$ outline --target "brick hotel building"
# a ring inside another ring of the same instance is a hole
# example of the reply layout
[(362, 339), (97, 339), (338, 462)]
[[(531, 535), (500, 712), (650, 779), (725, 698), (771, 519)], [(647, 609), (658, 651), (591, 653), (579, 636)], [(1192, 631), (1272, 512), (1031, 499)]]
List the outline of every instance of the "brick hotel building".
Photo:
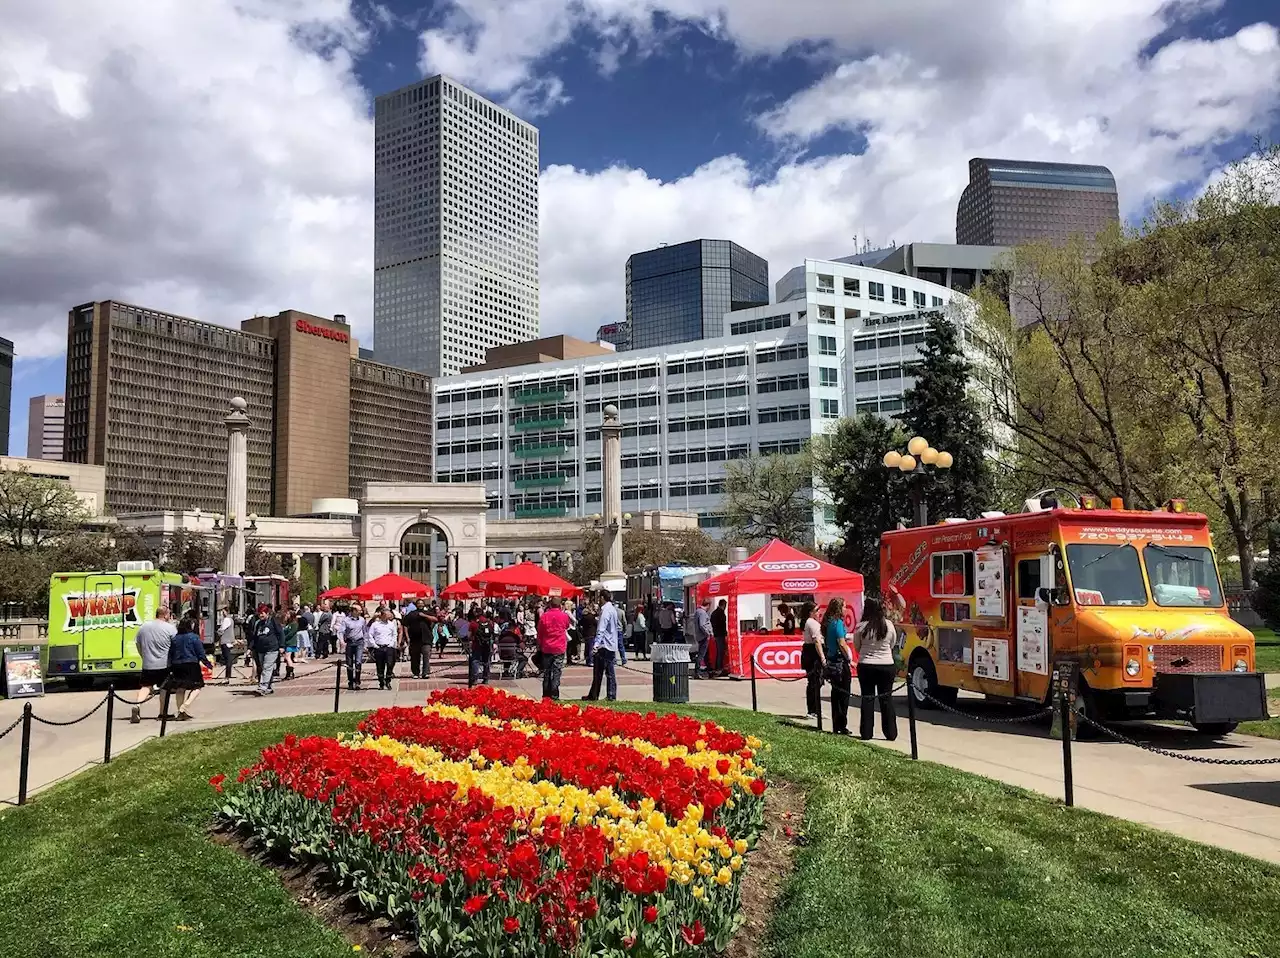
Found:
[(233, 396), (243, 396), (253, 423), (249, 433), (248, 505), (253, 513), (282, 516), (307, 514), (315, 498), (358, 497), (366, 481), (420, 481), (430, 478), (432, 447), (431, 382), (425, 375), (363, 359), (343, 317), (325, 318), (292, 310), (246, 320), (236, 329), (113, 301), (100, 301), (76, 307), (68, 315), (64, 459), (106, 467), (106, 506), (112, 514), (198, 508), (215, 513), (225, 509), (226, 432), (222, 422)]

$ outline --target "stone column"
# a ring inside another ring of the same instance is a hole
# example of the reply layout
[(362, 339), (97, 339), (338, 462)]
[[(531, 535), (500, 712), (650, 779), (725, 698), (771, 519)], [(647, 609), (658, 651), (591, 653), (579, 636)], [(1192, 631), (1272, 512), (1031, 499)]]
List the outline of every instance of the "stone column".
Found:
[(496, 553), (491, 552), (486, 554), (486, 568), (495, 568), (497, 559)]
[(327, 554), (320, 554), (319, 561), (318, 590), (320, 592), (327, 591), (329, 587), (330, 567), (331, 557)]
[(540, 551), (540, 565), (544, 570), (548, 570), (550, 565), (551, 553), (544, 551)]
[(228, 432), (228, 445), (224, 547), (222, 571), (237, 576), (245, 571), (247, 509), (247, 430), (252, 422), (246, 414), (247, 402), (242, 398), (236, 397), (231, 400), (232, 412), (223, 420)]
[(292, 575), (295, 580), (300, 580), (302, 572), (302, 554), (298, 553), (293, 553), (291, 557), (292, 561)]
[(564, 552), (565, 568), (566, 574), (570, 576), (574, 573), (575, 568), (574, 555), (572, 551)]
[(350, 566), (349, 587), (353, 588), (361, 584), (359, 569), (359, 554), (353, 553), (350, 557)]
[(397, 553), (392, 553), (390, 557), (390, 571), (393, 573), (399, 574), (400, 570), (400, 562), (401, 556)]
[(623, 529), (621, 487), (621, 447), (622, 427), (616, 406), (609, 404), (604, 407), (602, 424), (603, 524), (604, 570), (601, 575), (601, 586), (616, 591), (625, 589), (625, 571), (623, 567), (622, 535)]

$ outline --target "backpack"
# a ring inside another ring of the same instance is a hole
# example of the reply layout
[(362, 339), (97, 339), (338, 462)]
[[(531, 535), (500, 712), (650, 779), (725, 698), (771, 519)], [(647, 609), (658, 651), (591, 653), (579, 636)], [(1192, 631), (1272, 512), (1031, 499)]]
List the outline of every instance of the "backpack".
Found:
[(479, 655), (484, 656), (491, 655), (494, 641), (494, 625), (490, 619), (479, 619), (473, 624), (470, 634), (471, 650), (473, 655)]

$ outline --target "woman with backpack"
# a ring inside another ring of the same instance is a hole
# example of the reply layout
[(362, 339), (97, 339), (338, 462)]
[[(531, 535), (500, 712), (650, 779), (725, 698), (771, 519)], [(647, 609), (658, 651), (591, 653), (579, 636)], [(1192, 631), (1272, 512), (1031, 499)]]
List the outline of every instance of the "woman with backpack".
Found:
[(894, 741), (897, 736), (896, 713), (892, 698), (892, 689), (897, 670), (893, 652), (897, 638), (895, 626), (886, 618), (881, 600), (870, 598), (865, 601), (862, 623), (855, 629), (852, 646), (858, 657), (857, 672), (861, 692), (860, 733), (862, 739), (869, 740), (874, 736), (875, 702), (879, 700), (882, 733), (887, 741)]
[(852, 655), (846, 640), (846, 629), (844, 621), (845, 603), (843, 598), (835, 597), (830, 600), (824, 615), (821, 628), (824, 639), (825, 677), (831, 685), (832, 732), (838, 735), (850, 735), (847, 725), (852, 676)]
[(482, 674), (481, 682), (488, 685), (490, 677), (490, 670), (496, 633), (494, 622), (486, 612), (480, 612), (470, 624), (470, 638), (468, 687), (475, 686), (478, 672)]

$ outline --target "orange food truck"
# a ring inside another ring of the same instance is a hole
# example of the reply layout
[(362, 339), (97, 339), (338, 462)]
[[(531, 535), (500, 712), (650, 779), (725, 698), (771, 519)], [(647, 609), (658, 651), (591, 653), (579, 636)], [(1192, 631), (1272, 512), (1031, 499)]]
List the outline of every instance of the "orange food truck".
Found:
[(882, 534), (880, 550), (881, 587), (905, 637), (903, 654), (910, 686), (918, 704), (931, 706), (916, 690), (950, 704), (960, 688), (1004, 700), (1051, 705), (1051, 676), (1060, 664), (1075, 667), (1074, 707), (1094, 720), (1150, 717), (1185, 720), (1207, 735), (1226, 735), (1238, 722), (1267, 717), (1264, 676), (1254, 671), (1254, 635), (1229, 617), (1217, 570), (1206, 516), (1187, 512), (1179, 499), (1156, 511), (1128, 510), (1116, 499), (1107, 510), (1086, 496), (1078, 508), (1062, 508), (1052, 499), (1041, 500), (1034, 511), (943, 523)]

